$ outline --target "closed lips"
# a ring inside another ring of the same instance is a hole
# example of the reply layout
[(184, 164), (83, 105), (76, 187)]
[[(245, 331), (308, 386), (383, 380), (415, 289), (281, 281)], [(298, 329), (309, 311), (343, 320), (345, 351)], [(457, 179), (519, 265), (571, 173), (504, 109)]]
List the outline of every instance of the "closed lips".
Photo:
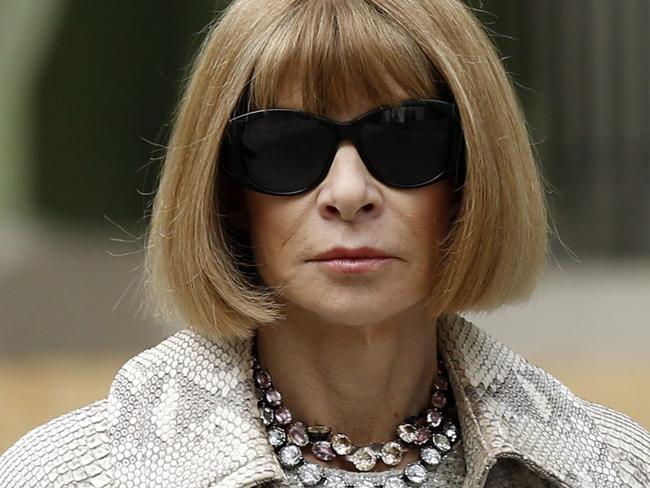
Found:
[(366, 247), (350, 249), (352, 248), (342, 248), (334, 248), (313, 258), (312, 260), (350, 259), (367, 259), (388, 258), (393, 257), (382, 251), (377, 249)]

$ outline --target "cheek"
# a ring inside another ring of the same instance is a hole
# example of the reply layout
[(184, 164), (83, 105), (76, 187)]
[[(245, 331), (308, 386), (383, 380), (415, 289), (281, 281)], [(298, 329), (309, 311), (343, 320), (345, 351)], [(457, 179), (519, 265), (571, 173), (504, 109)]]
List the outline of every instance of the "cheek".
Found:
[(294, 232), (291, 223), (296, 221), (296, 211), (291, 202), (279, 199), (275, 197), (250, 192), (245, 196), (248, 213), (248, 221), (252, 250), (258, 264), (259, 272), (268, 283), (269, 276), (286, 267), (288, 258), (296, 251), (292, 249)]
[(418, 237), (430, 245), (438, 242), (446, 236), (451, 226), (451, 216), (453, 200), (452, 190), (452, 186), (449, 179), (424, 188), (421, 193), (415, 196), (415, 200), (412, 205), (414, 212), (416, 226)]

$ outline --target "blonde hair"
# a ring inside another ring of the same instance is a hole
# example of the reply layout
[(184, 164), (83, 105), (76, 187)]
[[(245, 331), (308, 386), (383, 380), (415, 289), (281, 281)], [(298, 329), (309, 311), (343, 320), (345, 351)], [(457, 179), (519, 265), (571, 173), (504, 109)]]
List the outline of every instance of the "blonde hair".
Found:
[(262, 108), (275, 105), (280, 88), (293, 80), (302, 80), (303, 109), (320, 114), (343, 107), (351, 97), (361, 94), (370, 102), (390, 103), (399, 101), (388, 82), (392, 80), (414, 97), (430, 97), (447, 89), (460, 110), (465, 141), (465, 179), (448, 235), (444, 241), (427, 307), (431, 314), (489, 310), (529, 298), (544, 268), (548, 250), (547, 213), (541, 177), (519, 101), (495, 49), (476, 17), (460, 0), (235, 0), (212, 25), (196, 58), (176, 114), (148, 230), (145, 266), (149, 311), (179, 319), (206, 336), (248, 338), (257, 327), (283, 319), (278, 292), (267, 288), (246, 271), (249, 257), (228, 226), (219, 161), (222, 133), (245, 93), (251, 96), (244, 102)]

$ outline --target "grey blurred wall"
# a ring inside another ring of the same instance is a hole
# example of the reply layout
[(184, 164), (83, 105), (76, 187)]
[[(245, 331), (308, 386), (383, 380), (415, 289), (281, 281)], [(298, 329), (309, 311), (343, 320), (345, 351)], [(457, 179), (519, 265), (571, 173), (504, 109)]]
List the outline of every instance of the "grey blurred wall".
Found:
[(484, 2), (483, 8), (497, 14), (498, 18), (486, 13), (482, 18), (498, 32), (497, 42), (503, 49), (512, 76), (518, 83), (549, 184), (551, 201), (561, 237), (579, 256), (592, 255), (625, 257), (649, 255), (650, 251), (650, 55), (649, 48), (650, 3), (646, 0), (628, 0), (621, 2), (606, 0), (503, 0)]

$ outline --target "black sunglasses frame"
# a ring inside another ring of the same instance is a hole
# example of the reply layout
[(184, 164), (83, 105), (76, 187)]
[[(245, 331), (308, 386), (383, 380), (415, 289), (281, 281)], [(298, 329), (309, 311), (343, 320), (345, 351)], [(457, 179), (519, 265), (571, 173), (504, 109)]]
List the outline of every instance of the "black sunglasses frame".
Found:
[[(344, 140), (352, 141), (368, 171), (379, 181), (386, 185), (399, 188), (416, 188), (432, 184), (454, 175), (456, 186), (464, 180), (464, 140), (459, 112), (455, 103), (436, 99), (412, 99), (400, 103), (396, 106), (382, 105), (349, 121), (341, 122), (325, 117), (299, 110), (276, 108), (257, 110), (239, 115), (230, 119), (224, 135), (220, 159), (223, 165), (225, 178), (257, 192), (277, 196), (289, 196), (301, 194), (318, 186), (325, 178), (329, 171), (340, 143)], [(380, 112), (408, 106), (432, 106), (447, 116), (451, 122), (450, 170), (440, 173), (430, 180), (410, 185), (399, 185), (385, 181), (377, 174), (364, 149), (360, 136), (360, 130), (363, 123)], [(249, 178), (242, 162), (239, 134), (243, 127), (248, 123), (264, 116), (271, 112), (288, 112), (312, 121), (316, 120), (328, 129), (331, 137), (329, 153), (320, 176), (310, 184), (294, 191), (286, 192), (279, 192), (262, 187)]]

